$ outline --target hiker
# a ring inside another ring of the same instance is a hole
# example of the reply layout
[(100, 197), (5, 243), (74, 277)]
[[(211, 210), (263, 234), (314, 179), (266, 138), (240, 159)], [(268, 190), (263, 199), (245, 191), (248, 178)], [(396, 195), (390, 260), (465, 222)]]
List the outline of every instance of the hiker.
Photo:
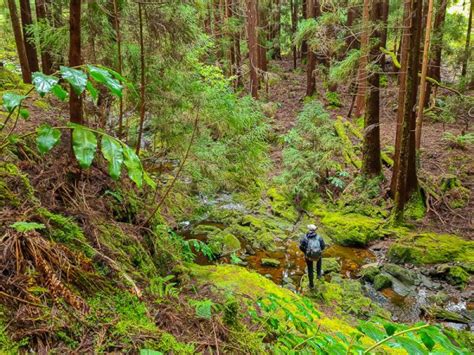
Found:
[(314, 289), (314, 263), (316, 260), (317, 274), (317, 278), (320, 279), (322, 275), (322, 253), (325, 248), (325, 243), (323, 239), (320, 235), (316, 233), (317, 229), (317, 225), (311, 224), (307, 226), (309, 232), (301, 239), (299, 248), (305, 255), (305, 259), (307, 266), (308, 270), (309, 284), (310, 289)]

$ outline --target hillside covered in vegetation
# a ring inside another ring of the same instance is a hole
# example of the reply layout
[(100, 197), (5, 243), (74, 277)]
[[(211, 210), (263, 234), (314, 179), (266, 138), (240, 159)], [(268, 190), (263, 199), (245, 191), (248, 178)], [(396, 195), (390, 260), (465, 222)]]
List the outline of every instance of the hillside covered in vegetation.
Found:
[[(474, 201), (474, 134), (472, 130), (474, 77), (471, 53), (472, 1), (420, 0), (195, 0), (191, 1), (63, 0), (5, 0), (0, 11), (0, 353), (283, 354), (469, 354), (474, 353)], [(322, 276), (310, 288), (305, 257), (298, 244), (313, 223), (326, 245), (322, 255)]]

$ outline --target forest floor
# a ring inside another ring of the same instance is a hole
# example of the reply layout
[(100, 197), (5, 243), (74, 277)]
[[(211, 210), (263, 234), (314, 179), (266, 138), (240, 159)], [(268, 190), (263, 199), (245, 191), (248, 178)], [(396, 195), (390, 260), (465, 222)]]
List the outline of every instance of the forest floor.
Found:
[[(456, 135), (461, 134), (465, 129), (464, 120), (470, 121), (468, 117), (457, 117), (457, 122), (444, 124), (425, 118), (423, 128), (421, 156), (419, 170), (419, 177), (423, 180), (435, 181), (439, 183), (442, 179), (451, 176), (458, 176), (463, 187), (467, 188), (471, 195), (466, 206), (454, 210), (438, 202), (429, 206), (428, 212), (425, 218), (417, 223), (420, 228), (427, 228), (437, 232), (457, 233), (470, 239), (474, 239), (474, 199), (472, 195), (474, 184), (474, 146), (468, 145), (464, 148), (452, 148), (442, 139), (444, 132), (450, 132)], [(276, 104), (277, 109), (272, 124), (274, 133), (281, 137), (290, 131), (296, 123), (298, 114), (303, 107), (306, 88), (306, 75), (299, 62), (297, 68), (293, 70), (293, 64), (291, 60), (272, 61), (269, 70), (277, 74), (279, 80), (270, 84), (267, 90), (267, 100)], [(395, 86), (390, 84), (381, 90), (380, 130), (382, 147), (393, 147), (395, 143), (397, 99), (398, 92)], [(341, 102), (341, 107), (328, 110), (334, 119), (338, 116), (347, 117), (352, 98), (348, 93), (348, 87), (340, 84), (338, 91)], [(282, 172), (282, 153), (283, 145), (279, 139), (277, 144), (273, 144), (270, 151), (270, 156), (274, 165), (269, 174), (270, 179)], [(317, 96), (325, 104), (325, 91), (321, 83), (317, 83)], [(391, 170), (385, 169), (384, 173), (386, 186), (391, 178)], [(389, 80), (396, 80), (394, 75)], [(444, 91), (443, 95), (451, 93)]]

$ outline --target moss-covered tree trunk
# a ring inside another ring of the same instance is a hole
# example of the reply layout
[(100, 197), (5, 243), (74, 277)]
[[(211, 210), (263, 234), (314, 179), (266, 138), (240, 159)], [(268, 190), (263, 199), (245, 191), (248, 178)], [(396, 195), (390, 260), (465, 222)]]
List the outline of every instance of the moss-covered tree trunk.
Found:
[(15, 40), (18, 55), (22, 74), (22, 78), (25, 83), (31, 83), (32, 79), (31, 72), (28, 61), (21, 31), (21, 26), (18, 14), (16, 5), (15, 0), (9, 0), (7, 1), (9, 9), (11, 22)]
[(367, 69), (369, 50), (369, 19), (370, 15), (369, 11), (370, 5), (370, 0), (364, 0), (363, 11), (362, 18), (363, 26), (360, 43), (361, 43), (361, 55), (359, 63), (358, 75), (357, 82), (357, 94), (355, 102), (355, 108), (354, 113), (356, 117), (360, 117), (364, 113), (365, 109), (365, 98), (367, 90)]
[(364, 117), (364, 131), (362, 171), (365, 176), (370, 177), (381, 175), (380, 129), (379, 115), (380, 109), (380, 73), (382, 56), (380, 50), (382, 38), (381, 34), (382, 32), (378, 27), (380, 21), (382, 17), (382, 0), (374, 0), (371, 5), (370, 14), (371, 24), (376, 27), (372, 32), (371, 40), (372, 46), (370, 50), (369, 57), (370, 62), (374, 70), (368, 74), (368, 85), (366, 97), (366, 111)]
[(257, 5), (256, 0), (246, 0), (246, 9), (247, 19), (246, 23), (249, 54), (250, 82), (250, 91), (253, 98), (258, 98), (258, 71), (257, 73), (258, 65), (258, 59), (259, 55), (258, 51), (257, 30)]
[[(308, 46), (307, 59), (307, 76), (306, 95), (311, 96), (315, 93), (316, 87), (316, 79), (315, 75), (316, 63), (316, 56), (313, 50)], [(307, 0), (307, 14), (308, 18), (317, 18), (320, 14), (321, 11), (320, 8), (319, 0)]]

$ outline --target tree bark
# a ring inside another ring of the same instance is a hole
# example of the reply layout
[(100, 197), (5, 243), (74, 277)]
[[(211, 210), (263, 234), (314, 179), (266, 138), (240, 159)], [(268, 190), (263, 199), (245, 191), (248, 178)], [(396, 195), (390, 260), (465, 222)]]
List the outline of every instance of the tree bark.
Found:
[(266, 38), (267, 19), (266, 12), (264, 6), (260, 6), (259, 0), (257, 0), (257, 28), (258, 50), (258, 67), (262, 74), (268, 70), (267, 66), (266, 45), (265, 46)]
[(140, 46), (141, 75), (140, 98), (140, 119), (138, 135), (136, 150), (136, 154), (139, 155), (143, 133), (144, 128), (145, 112), (145, 86), (146, 82), (145, 77), (146, 70), (145, 63), (145, 50), (144, 43), (143, 24), (142, 3), (138, 3), (139, 28)]
[[(36, 0), (35, 3), (36, 10), (37, 22), (48, 22), (50, 15), (50, 4), (49, 0)], [(53, 71), (53, 62), (50, 51), (41, 44), (40, 49), (40, 53), (42, 66), (42, 70), (44, 73), (50, 75)]]
[(354, 113), (356, 117), (360, 117), (363, 113), (365, 109), (365, 97), (367, 89), (367, 70), (369, 46), (369, 16), (370, 0), (364, 0), (362, 20), (363, 22), (363, 27), (361, 37), (361, 56), (359, 64), (358, 75), (358, 85), (357, 94)]
[[(69, 60), (69, 66), (72, 67), (80, 66), (82, 64), (81, 55), (81, 0), (70, 0), (70, 17), (69, 21), (70, 27), (70, 37)], [(70, 97), (69, 101), (70, 115), (70, 121), (79, 124), (83, 124), (82, 103), (82, 96), (76, 94), (70, 85)]]
[(19, 60), (22, 73), (22, 78), (25, 83), (31, 83), (32, 80), (31, 73), (28, 61), (24, 44), (23, 37), (21, 31), (21, 27), (17, 11), (15, 0), (7, 0), (8, 5), (9, 9), (11, 22), (15, 40)]
[[(379, 111), (380, 113), (380, 75), (377, 66), (374, 71), (368, 74), (368, 85), (366, 99), (366, 111), (364, 117), (363, 161), (362, 164), (362, 172), (364, 176), (369, 177), (379, 176), (381, 173), (380, 132)], [(380, 66), (382, 58), (380, 51), (380, 47), (382, 42), (382, 31), (377, 29), (372, 34), (373, 45), (370, 50), (370, 62)], [(370, 17), (372, 24), (377, 25), (378, 22), (383, 19), (383, 0), (373, 0), (370, 12)]]
[(28, 31), (28, 26), (33, 24), (31, 8), (29, 0), (20, 0), (20, 11), (22, 22), (23, 37), (25, 48), (30, 69), (33, 73), (39, 71), (39, 67), (37, 53), (34, 38)]
[[(308, 18), (307, 13), (307, 0), (302, 0), (302, 17), (303, 19), (307, 19)], [(306, 56), (307, 52), (307, 44), (306, 40), (303, 40), (301, 47), (301, 59), (302, 59)], [(296, 1), (298, 0), (294, 0)]]
[(246, 23), (249, 54), (250, 80), (250, 91), (253, 98), (258, 99), (258, 84), (259, 86), (257, 68), (258, 70), (258, 51), (257, 26), (257, 7), (256, 0), (246, 0), (247, 23)]
[(467, 67), (469, 62), (471, 49), (470, 47), (471, 33), (472, 28), (473, 6), (474, 0), (471, 0), (470, 5), (470, 9), (468, 23), (468, 27), (467, 31), (466, 36), (465, 50), (463, 59), (461, 77), (465, 77), (467, 73)]
[[(382, 24), (381, 35), (381, 44), (380, 42), (381, 47), (386, 48), (387, 44), (388, 28), (389, 6), (389, 0), (383, 0), (381, 4), (381, 20)], [(384, 53), (381, 53), (381, 66), (384, 71), (386, 68), (386, 57)]]
[(402, 219), (405, 206), (413, 193), (418, 188), (416, 170), (416, 146), (415, 141), (416, 113), (415, 108), (418, 84), (419, 55), (420, 47), (422, 7), (422, 0), (405, 0), (404, 7), (404, 26), (401, 51), (401, 59), (399, 103), (399, 109), (397, 115), (397, 134), (395, 152), (394, 167), (391, 184), (395, 202), (395, 217), (397, 221)]
[[(316, 57), (314, 52), (308, 45), (307, 52), (307, 79), (306, 92), (306, 96), (311, 96), (315, 93), (316, 87), (315, 68), (316, 70)], [(307, 0), (307, 14), (308, 18), (317, 18), (320, 14), (320, 5), (318, 0)]]
[[(118, 0), (113, 0), (114, 18), (114, 24), (116, 35), (118, 67), (117, 70), (119, 74), (122, 74), (123, 65), (122, 64), (122, 52), (121, 47), (122, 39), (121, 41), (120, 19), (120, 15), (118, 7)], [(122, 95), (119, 99), (119, 129), (118, 136), (121, 137), (123, 136), (123, 98)]]
[[(351, 31), (352, 31), (355, 23), (360, 14), (356, 6), (352, 6), (348, 8), (347, 13), (346, 26), (350, 32)], [(359, 40), (358, 40), (357, 36), (349, 32), (350, 33), (346, 38), (346, 46), (348, 51), (352, 49), (356, 49), (359, 48), (360, 44)]]
[(271, 34), (272, 40), (273, 49), (272, 58), (275, 59), (281, 59), (281, 46), (280, 42), (281, 26), (281, 0), (274, 0), (272, 10), (272, 36)]
[(425, 36), (423, 50), (423, 57), (421, 74), (420, 85), (420, 95), (418, 105), (418, 112), (416, 126), (416, 149), (419, 150), (421, 145), (421, 137), (423, 118), (423, 113), (425, 105), (426, 89), (428, 66), (429, 53), (430, 49), (431, 30), (432, 24), (433, 4), (433, 0), (429, 0), (427, 14), (426, 19), (425, 32)]
[[(291, 31), (293, 37), (296, 33), (298, 17), (297, 16), (297, 8), (296, 1), (298, 0), (290, 0), (291, 21)], [(297, 65), (297, 49), (295, 44), (292, 44), (293, 62), (293, 68), (296, 69)]]

